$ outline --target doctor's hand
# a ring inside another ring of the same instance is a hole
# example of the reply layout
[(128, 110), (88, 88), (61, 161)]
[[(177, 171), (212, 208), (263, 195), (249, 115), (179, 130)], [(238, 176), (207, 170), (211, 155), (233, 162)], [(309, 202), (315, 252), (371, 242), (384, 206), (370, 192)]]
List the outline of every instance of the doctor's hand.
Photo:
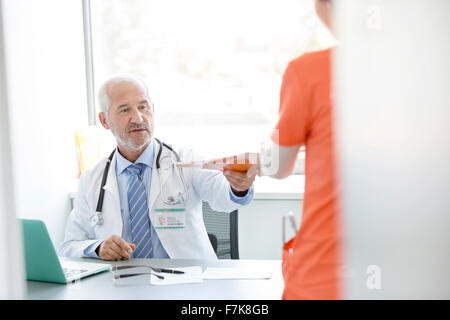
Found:
[(102, 260), (117, 261), (115, 260), (129, 259), (136, 246), (132, 243), (128, 243), (123, 239), (117, 235), (113, 235), (106, 240), (101, 243), (98, 249), (98, 255)]
[(233, 191), (242, 192), (247, 191), (252, 185), (255, 179), (256, 173), (257, 175), (256, 165), (251, 167), (248, 171), (244, 172), (233, 171), (229, 170), (224, 170), (223, 173), (225, 177), (231, 185)]

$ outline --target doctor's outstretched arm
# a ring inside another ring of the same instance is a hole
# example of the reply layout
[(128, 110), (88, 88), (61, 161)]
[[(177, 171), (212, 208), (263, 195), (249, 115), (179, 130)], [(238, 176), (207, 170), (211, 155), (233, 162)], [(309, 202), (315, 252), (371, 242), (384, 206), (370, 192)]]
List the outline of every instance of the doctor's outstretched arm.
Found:
[(256, 176), (256, 170), (249, 170), (245, 172), (240, 172), (229, 170), (223, 170), (223, 174), (230, 184), (233, 192), (237, 196), (245, 196), (245, 194), (252, 186)]
[(194, 169), (192, 172), (192, 184), (196, 192), (201, 200), (207, 201), (213, 211), (224, 212), (230, 212), (239, 208), (249, 203), (253, 198), (252, 186), (255, 176), (248, 177), (245, 173), (238, 174), (235, 172), (223, 172), (215, 170), (201, 169)]

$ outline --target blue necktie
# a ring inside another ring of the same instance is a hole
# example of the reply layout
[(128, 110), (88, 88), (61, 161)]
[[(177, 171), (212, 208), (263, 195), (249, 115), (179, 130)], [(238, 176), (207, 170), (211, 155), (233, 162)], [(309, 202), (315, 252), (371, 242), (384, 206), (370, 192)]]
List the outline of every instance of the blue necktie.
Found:
[(141, 179), (141, 175), (143, 168), (143, 164), (137, 164), (135, 165), (131, 165), (126, 169), (126, 173), (130, 176), (129, 182), (128, 195), (130, 222), (132, 241), (136, 246), (133, 255), (134, 258), (152, 258), (152, 245), (150, 229), (149, 209), (147, 203), (147, 193)]

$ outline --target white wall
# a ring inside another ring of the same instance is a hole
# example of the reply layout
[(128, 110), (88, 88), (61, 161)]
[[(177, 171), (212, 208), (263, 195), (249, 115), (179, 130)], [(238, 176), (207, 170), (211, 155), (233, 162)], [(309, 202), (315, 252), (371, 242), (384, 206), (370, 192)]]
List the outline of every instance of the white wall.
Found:
[[(298, 230), (301, 220), (302, 207), (303, 199), (284, 199), (280, 200), (272, 199), (268, 200), (262, 199), (255, 199), (250, 204), (239, 209), (238, 216), (238, 229), (239, 251), (240, 259), (281, 259), (283, 243), (282, 236), (282, 223), (285, 210), (292, 211), (294, 214)], [(286, 223), (286, 241), (292, 238), (295, 234), (292, 229), (290, 224)]]
[(345, 256), (349, 271), (345, 294), (347, 298), (393, 298), (397, 299), (420, 298), (450, 298), (450, 196), (450, 0), (357, 0), (337, 1), (337, 35), (341, 42), (336, 58), (336, 81), (338, 150), (342, 188), (342, 209), (346, 234)]
[(1, 113), (0, 122), (0, 251), (2, 254), (0, 261), (0, 299), (20, 299), (24, 297), (24, 270), (22, 250), (22, 234), (15, 213), (13, 182), (11, 171), (12, 164), (11, 153), (10, 128), (8, 118), (9, 109), (8, 106), (7, 91), (5, 67), (3, 27), (3, 9), (0, 2), (0, 115)]
[(77, 158), (74, 139), (74, 130), (87, 124), (87, 117), (82, 14), (81, 1), (34, 0), (2, 0), (3, 7), (7, 77), (10, 112), (9, 117), (10, 121), (15, 201), (17, 205), (17, 215), (23, 218), (42, 219), (46, 223), (54, 243), (58, 245), (63, 239), (65, 224), (70, 206), (68, 192), (77, 174)]

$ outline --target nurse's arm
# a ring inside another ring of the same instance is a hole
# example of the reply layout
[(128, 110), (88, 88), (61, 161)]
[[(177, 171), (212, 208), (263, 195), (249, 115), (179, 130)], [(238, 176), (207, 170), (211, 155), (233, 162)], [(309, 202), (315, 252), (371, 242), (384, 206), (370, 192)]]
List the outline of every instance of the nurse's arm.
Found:
[(290, 175), (294, 170), (297, 157), (301, 144), (297, 145), (284, 147), (278, 145), (271, 141), (268, 146), (265, 146), (265, 149), (261, 151), (259, 159), (260, 159), (260, 165), (258, 175), (261, 176), (267, 176), (278, 179), (283, 179)]

